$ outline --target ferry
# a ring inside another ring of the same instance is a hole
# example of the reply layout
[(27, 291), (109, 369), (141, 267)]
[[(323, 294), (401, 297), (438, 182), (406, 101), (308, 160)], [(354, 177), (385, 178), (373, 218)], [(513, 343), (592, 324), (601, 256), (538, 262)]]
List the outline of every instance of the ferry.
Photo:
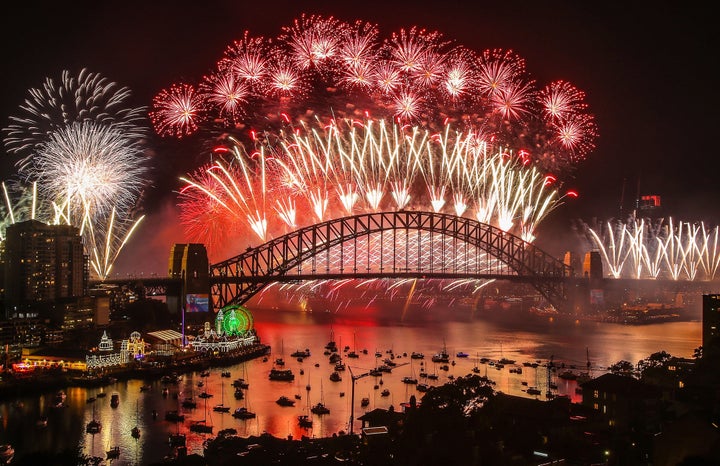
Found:
[(269, 379), (276, 381), (292, 381), (295, 377), (291, 369), (278, 369), (272, 368), (269, 374)]

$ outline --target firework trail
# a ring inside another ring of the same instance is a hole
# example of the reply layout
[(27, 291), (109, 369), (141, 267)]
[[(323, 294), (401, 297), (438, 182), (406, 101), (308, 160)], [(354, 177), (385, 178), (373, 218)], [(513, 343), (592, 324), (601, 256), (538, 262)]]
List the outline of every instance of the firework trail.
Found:
[(600, 252), (605, 268), (613, 278), (692, 280), (714, 280), (720, 263), (719, 227), (708, 229), (704, 223), (675, 222), (672, 218), (655, 220), (637, 218), (632, 216), (625, 222), (614, 220), (607, 221), (605, 227), (595, 228), (585, 224), (583, 228), (593, 247)]
[[(483, 144), (478, 144), (473, 135), (466, 135), (448, 128), (444, 133), (434, 134), (417, 127), (400, 126), (382, 121), (335, 120), (328, 124), (300, 125), (258, 144), (251, 152), (232, 137), (227, 147), (218, 146), (213, 155), (222, 158), (181, 179), (185, 186), (181, 192), (181, 215), (188, 235), (214, 249), (230, 239), (231, 232), (250, 231), (261, 241), (311, 223), (346, 215), (390, 209), (397, 210), (408, 208), (439, 211), (451, 207), (457, 215), (467, 214), (532, 241), (538, 225), (564, 198), (550, 178), (541, 175), (535, 167), (524, 166), (522, 159), (507, 153), (488, 155)], [(313, 212), (314, 218), (297, 218), (296, 211)], [(444, 205), (452, 199), (452, 207)]]
[[(2, 193), (4, 201), (4, 205), (0, 204), (0, 242), (4, 241), (5, 237), (5, 231), (9, 225), (28, 220), (43, 219), (49, 217), (48, 213), (42, 204), (38, 202), (37, 189), (37, 183), (32, 183), (32, 187), (28, 188), (21, 186), (17, 183), (11, 183), (9, 187), (3, 180), (2, 185)], [(13, 203), (13, 198), (17, 198), (17, 201)]]

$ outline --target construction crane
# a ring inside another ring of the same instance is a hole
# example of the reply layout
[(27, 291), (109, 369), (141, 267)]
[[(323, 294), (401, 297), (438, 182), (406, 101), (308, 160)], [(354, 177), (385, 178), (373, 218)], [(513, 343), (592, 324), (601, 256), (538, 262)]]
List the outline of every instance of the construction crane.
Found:
[[(346, 366), (351, 375), (352, 386), (351, 389), (351, 403), (350, 424), (349, 433), (352, 434), (353, 432), (354, 416), (355, 382), (359, 379), (363, 378), (372, 374), (370, 371), (358, 375), (354, 375), (350, 366)], [(393, 367), (393, 369), (404, 366), (410, 363), (403, 363), (397, 365)]]
[(366, 372), (358, 375), (354, 375), (350, 366), (347, 366), (348, 369), (351, 375), (352, 386), (351, 389), (351, 405), (350, 422), (350, 426), (349, 431), (351, 436), (353, 434), (354, 414), (355, 387), (356, 380), (363, 378), (370, 375), (370, 372)]

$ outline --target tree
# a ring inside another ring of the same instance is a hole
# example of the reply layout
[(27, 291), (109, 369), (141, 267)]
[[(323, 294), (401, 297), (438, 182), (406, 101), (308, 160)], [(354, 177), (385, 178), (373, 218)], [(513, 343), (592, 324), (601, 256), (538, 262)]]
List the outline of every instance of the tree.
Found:
[(613, 364), (608, 368), (611, 373), (618, 375), (626, 375), (633, 376), (635, 367), (630, 361), (622, 360), (614, 364)]

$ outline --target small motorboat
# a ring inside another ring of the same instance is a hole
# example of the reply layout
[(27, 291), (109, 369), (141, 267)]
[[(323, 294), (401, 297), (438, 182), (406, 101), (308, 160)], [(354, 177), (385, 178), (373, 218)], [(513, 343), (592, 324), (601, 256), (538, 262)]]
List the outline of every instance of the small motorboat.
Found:
[(115, 459), (119, 458), (120, 454), (120, 450), (119, 446), (115, 446), (106, 452), (107, 458), (108, 459)]

